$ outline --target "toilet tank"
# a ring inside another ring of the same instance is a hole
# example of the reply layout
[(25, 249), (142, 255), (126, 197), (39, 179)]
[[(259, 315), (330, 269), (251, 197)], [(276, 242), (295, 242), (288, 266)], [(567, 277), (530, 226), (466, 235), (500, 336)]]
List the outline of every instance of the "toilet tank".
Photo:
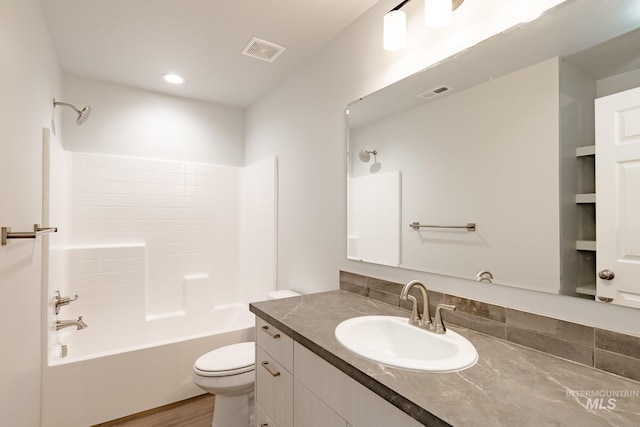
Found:
[(300, 296), (301, 294), (295, 291), (291, 290), (275, 290), (277, 291), (272, 291), (268, 293), (268, 299), (270, 300), (279, 299), (297, 296)]

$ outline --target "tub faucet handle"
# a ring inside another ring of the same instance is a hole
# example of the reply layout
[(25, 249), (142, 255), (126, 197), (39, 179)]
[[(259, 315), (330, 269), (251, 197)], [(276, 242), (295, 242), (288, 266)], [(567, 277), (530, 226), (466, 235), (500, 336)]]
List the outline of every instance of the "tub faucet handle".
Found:
[(55, 295), (53, 299), (54, 308), (56, 316), (58, 313), (59, 315), (60, 308), (61, 306), (68, 305), (72, 302), (78, 299), (80, 297), (76, 294), (73, 298), (69, 297), (61, 297), (61, 295), (60, 291), (55, 291)]

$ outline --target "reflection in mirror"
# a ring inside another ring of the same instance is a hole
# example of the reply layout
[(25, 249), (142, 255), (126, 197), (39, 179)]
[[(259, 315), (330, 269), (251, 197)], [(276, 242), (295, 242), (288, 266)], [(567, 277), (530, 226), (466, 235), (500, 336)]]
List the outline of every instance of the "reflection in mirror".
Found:
[[(613, 224), (596, 224), (596, 198), (595, 145), (602, 146), (594, 131), (600, 120), (593, 113), (595, 100), (640, 86), (640, 29), (640, 11), (635, 1), (618, 1), (615, 6), (584, 0), (571, 0), (549, 11), (539, 20), (508, 31), (439, 64), (348, 105), (349, 143), (349, 258), (499, 284), (599, 300), (640, 307), (640, 290), (620, 279), (617, 285), (598, 279), (596, 253), (601, 257), (601, 246), (596, 243), (596, 230), (611, 228)], [(640, 219), (638, 224), (627, 221), (626, 238), (612, 243), (618, 247), (627, 246), (627, 264), (640, 260)], [(627, 114), (627, 140), (640, 133), (640, 114)], [(628, 197), (640, 188), (638, 173), (626, 173)], [(614, 215), (640, 217), (640, 208), (629, 202)], [(376, 150), (376, 169), (357, 154)]]

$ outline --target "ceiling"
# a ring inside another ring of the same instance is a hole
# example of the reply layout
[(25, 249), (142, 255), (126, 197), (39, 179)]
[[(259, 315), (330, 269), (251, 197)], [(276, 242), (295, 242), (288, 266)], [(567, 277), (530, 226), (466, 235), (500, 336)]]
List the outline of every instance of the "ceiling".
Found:
[[(75, 0), (39, 0), (63, 70), (68, 73), (164, 93), (238, 107), (249, 106), (317, 52), (354, 20), (375, 4), (377, 0)], [(273, 63), (245, 56), (240, 53), (254, 36), (287, 48)], [(160, 76), (164, 73), (182, 74), (187, 80), (185, 84), (177, 86), (164, 82)]]

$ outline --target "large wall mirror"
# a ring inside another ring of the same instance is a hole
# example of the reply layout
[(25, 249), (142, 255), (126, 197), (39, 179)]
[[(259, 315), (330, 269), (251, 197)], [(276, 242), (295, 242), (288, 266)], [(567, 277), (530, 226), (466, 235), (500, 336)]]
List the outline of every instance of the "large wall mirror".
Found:
[(571, 296), (640, 308), (640, 117), (640, 83), (640, 7), (636, 1), (567, 0), (533, 22), (515, 27), (455, 56), (348, 105), (348, 150), (348, 255), (350, 259)]

